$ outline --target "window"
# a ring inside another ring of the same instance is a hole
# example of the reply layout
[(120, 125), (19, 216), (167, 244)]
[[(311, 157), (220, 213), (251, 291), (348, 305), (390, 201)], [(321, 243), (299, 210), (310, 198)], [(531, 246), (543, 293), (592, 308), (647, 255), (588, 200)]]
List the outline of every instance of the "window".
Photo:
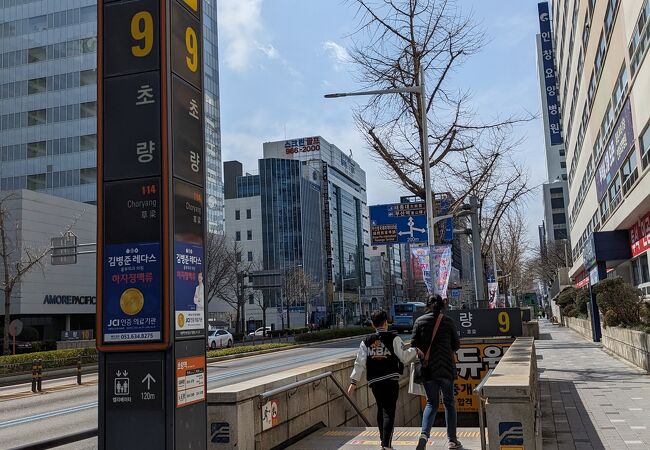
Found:
[(46, 79), (47, 78), (43, 77), (42, 78), (30, 79), (28, 82), (28, 94), (30, 95), (46, 91)]
[(246, 212), (246, 217), (247, 219), (251, 219), (252, 215), (252, 213), (251, 209), (247, 209)]
[(86, 118), (95, 117), (96, 115), (96, 103), (97, 102), (93, 101), (91, 102), (81, 103), (80, 106), (80, 118)]
[(46, 186), (46, 175), (44, 172), (43, 174), (27, 175), (27, 189), (31, 190), (35, 190), (44, 189)]
[(235, 236), (235, 240), (237, 241), (241, 241), (241, 233), (240, 231), (236, 231)]
[(550, 191), (551, 194), (563, 194), (563, 189), (561, 188), (551, 188)]
[(89, 85), (96, 84), (97, 76), (96, 70), (92, 69), (94, 70), (89, 70), (81, 71), (80, 74), (80, 86), (84, 86)]
[(595, 66), (595, 71), (599, 76), (601, 70), (606, 50), (606, 39), (604, 33), (601, 34), (598, 45), (594, 66)]
[(29, 28), (31, 32), (35, 32), (42, 31), (47, 29), (47, 17), (46, 15), (42, 15), (40, 16), (30, 17), (29, 20)]
[(560, 167), (564, 169), (566, 169), (566, 163), (565, 161), (561, 161), (560, 163)]
[(553, 198), (552, 197), (551, 202), (552, 209), (555, 209), (564, 208), (565, 204), (564, 203), (564, 199), (562, 198)]
[(82, 7), (80, 10), (80, 22), (91, 22), (96, 20), (96, 12), (97, 8), (96, 7), (91, 5), (91, 6)]
[(624, 62), (617, 79), (612, 96), (612, 105), (617, 113), (622, 106), (622, 99), (624, 98), (627, 88), (628, 79), (628, 75), (626, 66)]
[[(96, 52), (97, 44), (97, 40), (94, 36), (90, 38), (83, 39), (80, 41), (81, 43), (81, 49), (82, 53), (92, 53)], [(79, 41), (71, 41), (73, 42), (77, 42)]]
[(46, 122), (46, 110), (44, 109), (41, 109), (37, 110), (33, 110), (28, 112), (28, 126), (34, 126), (38, 125), (43, 124)]
[(646, 126), (639, 139), (641, 148), (642, 161), (642, 165), (644, 169), (650, 164), (650, 121)]
[(235, 220), (240, 220), (240, 210), (235, 210)]
[(634, 260), (632, 262), (633, 281), (635, 286), (637, 286), (641, 284), (650, 282), (650, 274), (648, 264), (648, 254), (644, 253)]
[(241, 262), (242, 260), (242, 256), (241, 252), (236, 252), (235, 256), (236, 260), (236, 262)]
[(97, 173), (96, 168), (85, 168), (80, 170), (80, 184), (91, 184), (96, 183), (97, 179)]
[(86, 151), (93, 150), (97, 148), (97, 136), (94, 134), (90, 135), (86, 135), (80, 137), (79, 147), (80, 151)]
[(623, 193), (625, 194), (632, 186), (635, 182), (638, 176), (636, 154), (634, 147), (627, 159), (623, 164), (621, 170), (621, 174), (623, 186)]
[(28, 52), (28, 62), (30, 63), (34, 63), (44, 61), (46, 60), (46, 47), (42, 46), (40, 47), (34, 47), (29, 49)]
[(247, 240), (252, 240), (252, 230), (247, 230)]
[(566, 222), (566, 215), (563, 213), (555, 213), (551, 216), (553, 216), (553, 224), (565, 224)]
[(253, 261), (253, 253), (252, 251), (248, 251), (247, 258), (248, 261), (251, 262)]
[(41, 141), (37, 142), (27, 143), (27, 158), (34, 158), (44, 156), (46, 156), (47, 152), (46, 147), (46, 141)]
[(605, 22), (604, 26), (606, 35), (609, 36), (610, 32), (611, 32), (614, 19), (615, 12), (618, 0), (609, 0), (607, 7), (605, 18)]
[(562, 147), (559, 151), (559, 155), (561, 156), (565, 156), (566, 154), (564, 147), (563, 149)]
[(248, 301), (250, 305), (253, 305), (254, 303), (254, 294), (249, 294)]
[(568, 237), (567, 230), (565, 229), (554, 229), (554, 239), (557, 240), (567, 239)]

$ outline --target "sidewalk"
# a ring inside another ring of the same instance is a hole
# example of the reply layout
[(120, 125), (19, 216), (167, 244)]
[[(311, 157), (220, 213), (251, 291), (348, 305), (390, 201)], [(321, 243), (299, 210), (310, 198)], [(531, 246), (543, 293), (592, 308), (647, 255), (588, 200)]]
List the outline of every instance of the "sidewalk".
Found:
[(540, 325), (540, 340), (535, 342), (540, 376), (543, 419), (543, 448), (551, 450), (586, 449), (650, 449), (650, 375), (630, 364), (611, 356), (602, 350), (600, 345), (586, 340), (572, 330), (542, 321)]

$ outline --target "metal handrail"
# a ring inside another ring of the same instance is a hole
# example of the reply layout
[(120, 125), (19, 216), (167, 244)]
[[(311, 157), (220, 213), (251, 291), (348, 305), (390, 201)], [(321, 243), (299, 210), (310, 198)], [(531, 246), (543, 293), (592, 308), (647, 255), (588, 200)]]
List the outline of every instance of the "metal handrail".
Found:
[(477, 386), (474, 390), (478, 397), (479, 402), (478, 403), (479, 424), (481, 445), (481, 450), (487, 450), (487, 447), (485, 435), (485, 423), (484, 418), (483, 403), (485, 400), (482, 394), (483, 387), (484, 385), (492, 374), (494, 369), (490, 369), (482, 380)]
[(12, 448), (11, 450), (37, 450), (54, 448), (91, 438), (98, 435), (98, 428), (94, 428), (66, 435), (34, 443)]
[(331, 371), (329, 371), (321, 374), (288, 384), (282, 387), (267, 391), (259, 395), (258, 397), (261, 403), (278, 394), (299, 388), (300, 387), (326, 378), (330, 378), (348, 401), (366, 426), (371, 426), (370, 421), (365, 416), (362, 411), (353, 399), (348, 394), (341, 384), (336, 380)]

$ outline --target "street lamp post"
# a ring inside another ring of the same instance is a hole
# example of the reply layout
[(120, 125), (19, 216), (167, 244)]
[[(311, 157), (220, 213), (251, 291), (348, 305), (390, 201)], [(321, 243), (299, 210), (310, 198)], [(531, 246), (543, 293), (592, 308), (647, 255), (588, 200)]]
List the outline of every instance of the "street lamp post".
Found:
[[(434, 232), (433, 197), (432, 192), (430, 170), (430, 157), (428, 143), (428, 139), (426, 105), (426, 95), (424, 71), (420, 66), (419, 77), (419, 85), (410, 87), (343, 93), (326, 94), (324, 98), (336, 98), (354, 96), (366, 96), (390, 94), (413, 93), (419, 95), (421, 100), (420, 105), (422, 125), (421, 128), (421, 146), (423, 171), (425, 194), (425, 201), (427, 217), (428, 242), (429, 248), (435, 243)], [(433, 285), (433, 271), (430, 271)]]

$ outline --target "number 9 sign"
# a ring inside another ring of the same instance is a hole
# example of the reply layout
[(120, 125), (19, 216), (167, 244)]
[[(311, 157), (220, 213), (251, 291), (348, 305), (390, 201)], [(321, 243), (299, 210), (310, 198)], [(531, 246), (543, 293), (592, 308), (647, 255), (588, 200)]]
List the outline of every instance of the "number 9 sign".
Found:
[(177, 1), (172, 1), (171, 22), (172, 33), (171, 46), (171, 71), (179, 76), (199, 90), (201, 89), (201, 72), (200, 68), (201, 60), (201, 42), (200, 23), (190, 12)]
[(103, 35), (103, 48), (104, 78), (160, 69), (159, 45), (159, 16), (158, 1), (148, 0), (120, 3), (109, 3), (104, 6)]

